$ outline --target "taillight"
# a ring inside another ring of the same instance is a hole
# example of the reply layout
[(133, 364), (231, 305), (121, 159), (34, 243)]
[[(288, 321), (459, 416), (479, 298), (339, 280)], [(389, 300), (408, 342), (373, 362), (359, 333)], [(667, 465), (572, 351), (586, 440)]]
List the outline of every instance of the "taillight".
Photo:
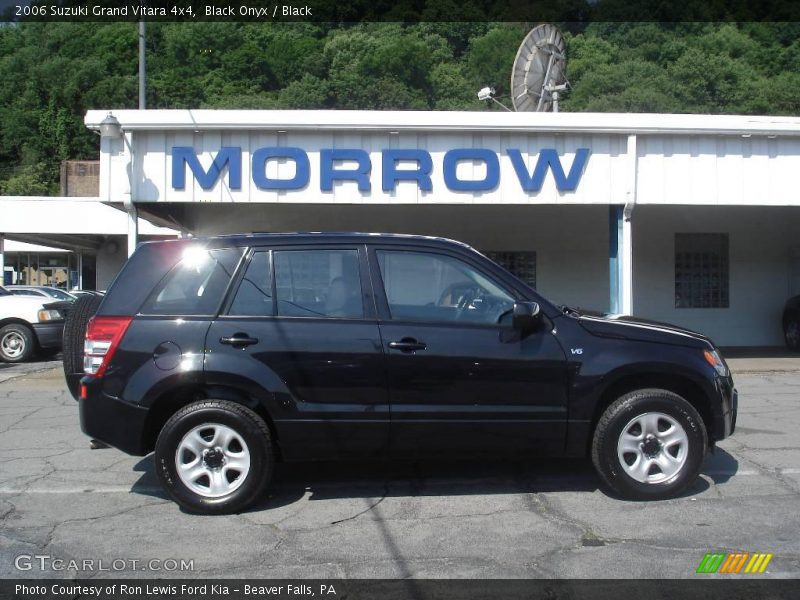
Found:
[(102, 376), (131, 321), (133, 317), (125, 316), (95, 316), (89, 320), (84, 346), (84, 371), (87, 375)]

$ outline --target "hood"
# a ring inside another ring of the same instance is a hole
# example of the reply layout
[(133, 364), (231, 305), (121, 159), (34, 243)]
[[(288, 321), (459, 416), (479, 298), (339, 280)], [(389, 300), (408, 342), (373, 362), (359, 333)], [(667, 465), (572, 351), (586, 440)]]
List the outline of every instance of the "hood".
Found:
[(70, 301), (62, 300), (56, 300), (52, 301), (45, 301), (44, 308), (49, 309), (56, 309), (66, 316), (74, 307), (74, 302)]
[(42, 296), (30, 295), (9, 295), (5, 296), (0, 296), (0, 306), (2, 306), (4, 310), (9, 310), (13, 307), (37, 307), (37, 310), (45, 305), (49, 303), (48, 299)]
[(712, 341), (706, 336), (688, 329), (665, 323), (623, 315), (608, 314), (586, 311), (582, 311), (579, 317), (579, 324), (591, 334), (601, 337), (607, 337), (647, 342), (664, 343), (704, 349), (714, 346)]

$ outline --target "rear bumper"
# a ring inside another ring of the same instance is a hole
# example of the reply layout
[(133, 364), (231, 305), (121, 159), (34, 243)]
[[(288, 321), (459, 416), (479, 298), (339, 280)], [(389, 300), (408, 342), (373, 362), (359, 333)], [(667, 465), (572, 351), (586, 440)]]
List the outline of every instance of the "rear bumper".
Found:
[(41, 348), (54, 348), (61, 347), (64, 321), (52, 323), (38, 323), (32, 324), (38, 343)]
[(131, 455), (143, 456), (146, 452), (143, 447), (143, 438), (148, 410), (113, 397), (107, 395), (102, 392), (102, 383), (89, 377), (84, 377), (81, 381), (86, 387), (86, 395), (79, 400), (79, 406), (81, 429), (85, 434)]

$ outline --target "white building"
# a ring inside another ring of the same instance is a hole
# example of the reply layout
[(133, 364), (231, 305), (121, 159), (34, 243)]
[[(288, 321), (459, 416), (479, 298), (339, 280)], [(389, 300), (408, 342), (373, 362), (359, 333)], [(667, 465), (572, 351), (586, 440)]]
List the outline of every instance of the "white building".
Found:
[[(552, 300), (575, 306), (628, 313), (683, 325), (711, 335), (721, 346), (781, 345), (781, 310), (789, 295), (800, 294), (800, 118), (653, 114), (447, 112), (126, 110), (113, 112), (120, 125), (104, 128), (101, 145), (100, 198), (165, 224), (201, 235), (253, 231), (322, 230), (388, 231), (438, 235), (462, 240), (511, 266)], [(98, 131), (109, 111), (89, 111), (84, 122)]]
[[(66, 288), (106, 289), (127, 259), (128, 215), (96, 198), (68, 197), (24, 197), (0, 196), (0, 270), (4, 275), (0, 283), (17, 284), (48, 284)], [(179, 235), (175, 229), (159, 227), (141, 219), (138, 224), (142, 239), (162, 239)]]

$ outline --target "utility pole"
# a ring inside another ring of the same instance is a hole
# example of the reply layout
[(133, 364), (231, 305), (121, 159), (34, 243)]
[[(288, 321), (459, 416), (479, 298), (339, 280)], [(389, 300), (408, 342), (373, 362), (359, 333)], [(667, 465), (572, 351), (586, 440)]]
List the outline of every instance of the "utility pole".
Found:
[(146, 70), (145, 47), (145, 22), (140, 20), (139, 25), (139, 88), (139, 109), (142, 110), (146, 109)]

